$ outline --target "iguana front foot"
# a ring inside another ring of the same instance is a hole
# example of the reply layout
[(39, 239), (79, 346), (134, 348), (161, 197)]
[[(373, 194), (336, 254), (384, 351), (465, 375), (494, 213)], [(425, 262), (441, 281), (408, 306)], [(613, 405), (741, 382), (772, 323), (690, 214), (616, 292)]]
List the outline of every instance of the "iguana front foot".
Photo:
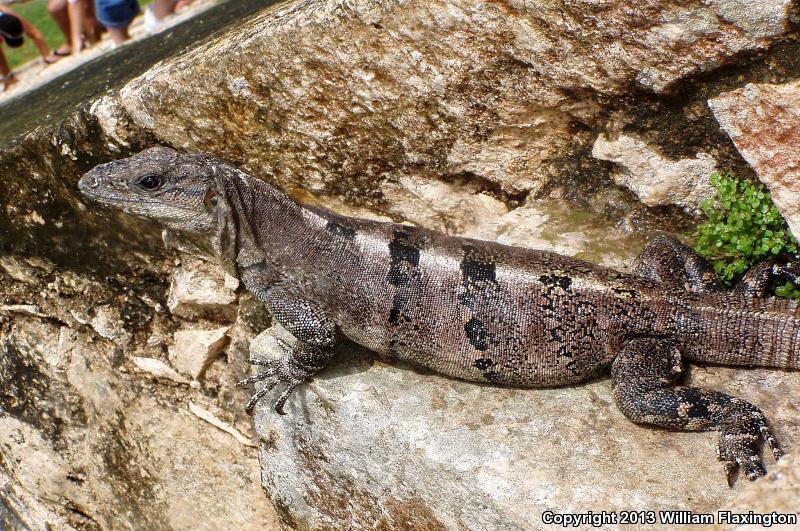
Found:
[(734, 398), (732, 403), (722, 412), (719, 428), (720, 435), (717, 450), (718, 460), (724, 461), (727, 480), (729, 485), (733, 485), (736, 469), (741, 468), (750, 481), (766, 474), (766, 469), (759, 454), (762, 439), (765, 441), (776, 461), (782, 456), (783, 452), (768, 426), (766, 417), (756, 406)]
[[(252, 383), (265, 382), (263, 386), (256, 391), (245, 407), (248, 412), (252, 411), (259, 400), (265, 396), (279, 384), (284, 383), (285, 387), (276, 401), (274, 407), (275, 411), (281, 415), (285, 414), (284, 409), (285, 404), (292, 392), (301, 384), (311, 379), (311, 377), (327, 363), (329, 356), (321, 347), (302, 345), (291, 347), (279, 340), (279, 344), (285, 353), (277, 360), (267, 360), (256, 358), (250, 358), (250, 363), (267, 367), (264, 371), (242, 380), (236, 384), (240, 387), (245, 387)], [(320, 366), (319, 361), (324, 362)]]

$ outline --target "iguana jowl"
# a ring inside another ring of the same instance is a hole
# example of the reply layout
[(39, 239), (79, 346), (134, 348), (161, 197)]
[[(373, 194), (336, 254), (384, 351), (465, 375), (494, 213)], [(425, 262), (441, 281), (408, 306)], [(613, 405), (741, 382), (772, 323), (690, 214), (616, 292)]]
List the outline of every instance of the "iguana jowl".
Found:
[(613, 394), (624, 415), (635, 421), (679, 430), (719, 430), (718, 456), (724, 463), (729, 482), (740, 465), (751, 480), (766, 473), (758, 452), (763, 438), (776, 459), (782, 454), (760, 410), (749, 402), (718, 392), (678, 384), (682, 359), (730, 365), (800, 368), (800, 319), (796, 302), (765, 297), (766, 285), (776, 277), (799, 280), (797, 267), (767, 261), (752, 269), (733, 293), (725, 293), (705, 261), (684, 245), (664, 237), (647, 244), (630, 275), (557, 254), (456, 237), (416, 227), (344, 217), (324, 209), (299, 205), (271, 186), (218, 159), (203, 154), (183, 154), (168, 148), (151, 148), (132, 157), (96, 167), (80, 179), (79, 188), (88, 197), (133, 213), (159, 220), (173, 229), (208, 233), (221, 260), (299, 341), (277, 361), (251, 360), (267, 369), (244, 382), (268, 381), (250, 400), (248, 409), (279, 384), (285, 384), (275, 406), (280, 414), (292, 390), (327, 365), (338, 337), (342, 336), (386, 356), (406, 360), (448, 375), (469, 380), (524, 387), (564, 385), (585, 381), (611, 369)]

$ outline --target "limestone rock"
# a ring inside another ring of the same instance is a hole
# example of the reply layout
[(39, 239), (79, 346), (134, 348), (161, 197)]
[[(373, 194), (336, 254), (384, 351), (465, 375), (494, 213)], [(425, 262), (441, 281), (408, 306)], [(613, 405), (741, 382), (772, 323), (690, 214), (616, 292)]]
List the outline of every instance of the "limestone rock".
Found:
[(88, 323), (101, 337), (124, 344), (130, 341), (132, 335), (129, 331), (125, 329), (124, 324), (121, 319), (119, 310), (109, 305), (103, 305), (94, 309), (94, 315)]
[(710, 175), (716, 171), (716, 160), (706, 153), (698, 153), (694, 159), (669, 160), (659, 154), (642, 140), (626, 135), (620, 135), (616, 140), (611, 140), (601, 133), (595, 141), (591, 154), (596, 158), (616, 163), (620, 169), (611, 175), (616, 183), (629, 189), (647, 206), (676, 205), (690, 211), (697, 211), (704, 200), (714, 197), (714, 190), (710, 183)]
[(47, 318), (50, 316), (42, 312), (37, 305), (23, 304), (18, 304), (14, 305), (0, 305), (0, 312), (17, 313), (34, 317)]
[(30, 284), (36, 284), (38, 281), (36, 269), (22, 260), (17, 259), (11, 256), (0, 256), (0, 269), (2, 270), (12, 278), (18, 281)]
[(770, 190), (774, 202), (786, 219), (794, 235), (800, 238), (800, 148), (800, 81), (782, 85), (750, 84), (743, 88), (722, 94), (709, 100), (709, 104), (720, 125), (731, 138), (739, 151), (756, 172), (759, 178)]
[[(255, 451), (179, 405), (189, 387), (168, 386), (111, 365), (106, 355), (106, 341), (92, 341), (88, 331), (70, 331), (42, 319), (18, 320), (13, 335), (2, 335), (3, 354), (0, 358), (0, 407), (0, 477), (1, 491), (0, 518), (4, 530), (9, 521), (21, 529), (43, 530), (48, 529), (276, 529), (277, 522), (260, 486)], [(59, 362), (45, 361), (57, 349), (60, 356)], [(203, 396), (195, 396), (197, 402), (209, 400)]]
[[(649, 0), (632, 4), (622, 0), (600, 2), (440, 0), (331, 0), (316, 2), (287, 1), (242, 24), (223, 39), (162, 63), (91, 109), (108, 136), (126, 144), (125, 129), (149, 131), (161, 141), (183, 149), (210, 152), (276, 182), (283, 190), (305, 189), (386, 210), (393, 208), (392, 198), (382, 197), (383, 185), (426, 170), (446, 179), (473, 179), (511, 195), (540, 194), (554, 181), (572, 179), (580, 170), (579, 161), (593, 140), (592, 130), (604, 120), (602, 101), (644, 91), (664, 94), (686, 77), (709, 71), (751, 51), (764, 49), (787, 33), (793, 4), (791, 0), (716, 1)], [(225, 56), (225, 66), (220, 69), (218, 57)]]
[[(23, 522), (19, 529), (25, 529), (24, 525), (42, 522), (61, 529), (75, 529), (63, 515), (52, 514), (41, 502), (38, 497), (54, 499), (65, 497), (82, 506), (88, 501), (81, 489), (70, 480), (71, 471), (68, 463), (52, 449), (50, 445), (34, 427), (11, 416), (1, 415), (0, 421), (0, 446), (4, 455), (13, 458), (4, 460), (5, 466), (0, 471), (0, 480), (4, 485), (12, 487), (16, 499), (26, 510), (25, 519), (36, 519)], [(0, 522), (4, 521), (5, 512), (0, 510)]]
[[(728, 488), (722, 467), (715, 457), (716, 434), (671, 432), (633, 424), (615, 408), (608, 378), (582, 385), (551, 389), (506, 389), (447, 378), (398, 363), (387, 363), (356, 347), (342, 348), (333, 365), (288, 400), (285, 417), (275, 414), (268, 399), (259, 404), (254, 422), (261, 441), (262, 484), (287, 519), (302, 528), (362, 528), (384, 521), (388, 528), (464, 529), (528, 529), (540, 527), (542, 511), (577, 512), (593, 506), (615, 511), (636, 508), (711, 511), (728, 503), (748, 482), (741, 478), (734, 489)], [(788, 445), (800, 437), (796, 419), (799, 403), (800, 373), (713, 367), (691, 369), (695, 384), (724, 389), (761, 405), (781, 439)], [(765, 499), (764, 509), (773, 506)]]
[(189, 380), (182, 376), (163, 361), (155, 358), (140, 357), (134, 356), (131, 359), (134, 364), (137, 368), (150, 374), (157, 378), (159, 378), (171, 380), (177, 383), (190, 384)]
[(392, 198), (393, 205), (391, 212), (403, 217), (407, 220), (421, 226), (438, 230), (451, 234), (462, 234), (507, 213), (508, 209), (503, 203), (484, 193), (476, 193), (475, 189), (468, 186), (446, 183), (433, 179), (427, 179), (414, 176), (403, 176), (396, 182), (386, 182), (382, 189), (386, 197)]
[(174, 315), (188, 319), (192, 319), (202, 316), (220, 317), (231, 321), (235, 315), (235, 308), (236, 294), (223, 269), (216, 263), (189, 259), (173, 270), (168, 299), (168, 305), (170, 312)]
[(197, 379), (201, 378), (212, 361), (217, 357), (228, 342), (226, 334), (229, 328), (228, 326), (210, 330), (182, 330), (175, 333), (174, 338), (174, 344), (169, 347), (169, 356), (170, 362), (176, 369)]
[(575, 257), (622, 270), (627, 270), (646, 242), (646, 234), (626, 232), (619, 225), (596, 213), (563, 200), (548, 199), (530, 201), (500, 216), (490, 216), (459, 234), (467, 237), (497, 241), (503, 244), (555, 252)]

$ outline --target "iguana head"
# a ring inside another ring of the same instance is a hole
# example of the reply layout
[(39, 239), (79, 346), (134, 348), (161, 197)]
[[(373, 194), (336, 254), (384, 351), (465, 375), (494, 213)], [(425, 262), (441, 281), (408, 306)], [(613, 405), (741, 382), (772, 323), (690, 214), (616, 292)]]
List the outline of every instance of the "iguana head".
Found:
[(198, 232), (214, 231), (219, 217), (219, 164), (209, 163), (216, 160), (202, 154), (183, 154), (165, 147), (155, 147), (143, 151), (131, 157), (100, 165), (87, 172), (79, 181), (79, 189), (86, 197), (131, 213), (154, 219), (175, 230)]
[[(243, 174), (233, 166), (211, 156), (198, 153), (186, 154), (162, 146), (143, 150), (132, 157), (100, 165), (87, 172), (78, 183), (78, 188), (86, 197), (128, 212), (156, 220), (175, 230), (208, 233), (211, 237), (211, 245), (219, 256), (225, 269), (232, 275), (237, 276), (236, 262), (241, 241), (235, 214), (235, 207), (230, 204), (228, 192), (234, 175), (242, 180)], [(253, 241), (252, 233), (248, 232), (249, 241)]]

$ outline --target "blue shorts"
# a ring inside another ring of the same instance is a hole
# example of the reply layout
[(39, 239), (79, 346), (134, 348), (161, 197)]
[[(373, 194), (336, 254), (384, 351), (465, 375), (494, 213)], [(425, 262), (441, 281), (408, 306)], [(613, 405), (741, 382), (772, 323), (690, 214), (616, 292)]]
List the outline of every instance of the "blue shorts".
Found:
[(120, 29), (127, 28), (140, 11), (138, 0), (96, 0), (96, 15), (100, 23), (107, 28)]

